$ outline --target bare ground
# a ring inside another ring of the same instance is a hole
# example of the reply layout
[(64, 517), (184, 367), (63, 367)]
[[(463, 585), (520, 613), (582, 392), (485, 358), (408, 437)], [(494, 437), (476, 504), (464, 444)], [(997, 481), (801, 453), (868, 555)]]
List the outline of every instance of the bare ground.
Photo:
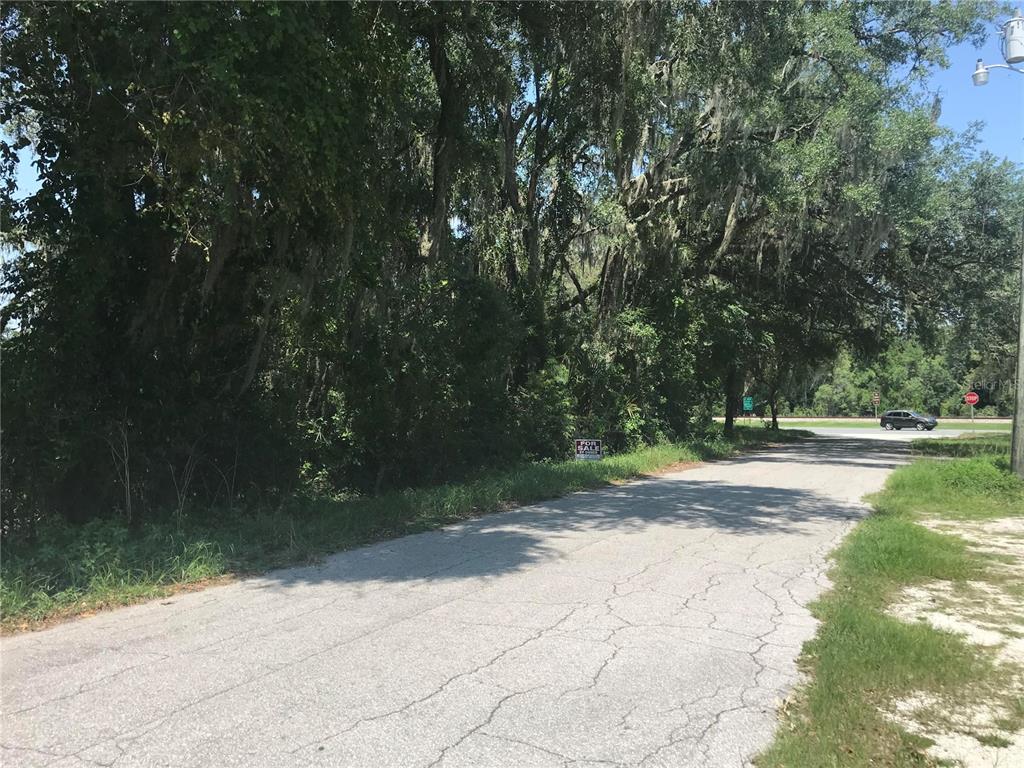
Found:
[(1021, 587), (1024, 570), (1024, 518), (1004, 518), (978, 522), (939, 520), (922, 523), (937, 532), (958, 534), (975, 550), (994, 558), (986, 579), (957, 584), (938, 581), (905, 589), (889, 613), (905, 622), (922, 621), (939, 630), (953, 632), (992, 657), (999, 673), (1000, 686), (978, 685), (976, 689), (943, 696), (922, 692), (893, 702), (885, 715), (908, 731), (933, 741), (927, 752), (935, 760), (971, 768), (1024, 766), (1024, 591)]

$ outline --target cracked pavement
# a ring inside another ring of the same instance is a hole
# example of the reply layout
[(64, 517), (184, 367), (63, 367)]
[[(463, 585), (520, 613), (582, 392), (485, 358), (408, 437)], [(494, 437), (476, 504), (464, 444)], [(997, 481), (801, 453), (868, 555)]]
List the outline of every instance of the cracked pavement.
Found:
[(285, 570), (0, 640), (2, 684), (0, 760), (4, 766), (398, 766), (452, 768), (459, 766), (741, 766), (767, 744), (775, 728), (777, 706), (799, 680), (795, 658), (816, 627), (806, 606), (826, 587), (827, 554), (866, 511), (860, 497), (881, 487), (890, 470), (906, 460), (906, 444), (822, 437), (654, 478), (592, 491), (334, 555), (320, 565)]

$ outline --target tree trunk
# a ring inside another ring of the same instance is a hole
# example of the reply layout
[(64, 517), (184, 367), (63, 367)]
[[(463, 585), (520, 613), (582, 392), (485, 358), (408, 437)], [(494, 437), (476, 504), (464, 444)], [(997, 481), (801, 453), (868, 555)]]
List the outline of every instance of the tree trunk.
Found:
[(725, 435), (731, 437), (735, 431), (735, 418), (737, 399), (735, 394), (737, 375), (737, 370), (735, 364), (730, 364), (727, 370), (725, 381), (725, 404), (726, 408), (724, 429)]
[(772, 392), (769, 403), (771, 411), (771, 429), (775, 430), (779, 430), (778, 417), (778, 411), (777, 394), (773, 393)]
[(440, 103), (432, 156), (433, 173), (431, 218), (428, 229), (426, 255), (430, 264), (438, 264), (443, 257), (448, 238), (449, 226), (449, 195), (451, 183), (451, 167), (456, 145), (456, 132), (461, 122), (458, 93), (446, 50), (447, 29), (443, 18), (434, 27), (428, 41), (431, 66), (437, 89)]

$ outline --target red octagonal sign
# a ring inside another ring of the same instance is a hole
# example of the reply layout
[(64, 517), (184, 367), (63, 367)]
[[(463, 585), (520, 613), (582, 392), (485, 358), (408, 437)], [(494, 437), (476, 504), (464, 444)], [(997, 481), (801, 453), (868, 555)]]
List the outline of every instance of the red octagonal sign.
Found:
[(965, 394), (964, 399), (965, 402), (970, 405), (976, 405), (980, 399), (979, 395), (975, 392), (972, 391)]

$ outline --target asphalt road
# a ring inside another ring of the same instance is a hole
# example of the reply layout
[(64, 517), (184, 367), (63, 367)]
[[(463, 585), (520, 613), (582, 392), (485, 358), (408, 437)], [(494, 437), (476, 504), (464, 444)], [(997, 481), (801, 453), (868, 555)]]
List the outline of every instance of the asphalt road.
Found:
[(530, 507), (333, 556), (320, 567), (291, 569), (2, 640), (2, 765), (7, 766), (421, 766), (740, 766), (772, 737), (778, 704), (798, 679), (794, 659), (816, 626), (805, 606), (825, 588), (826, 555), (866, 510), (858, 499), (881, 486), (887, 473), (905, 458), (906, 446), (858, 438), (823, 438)]
[[(852, 427), (848, 428), (803, 427), (799, 428), (823, 437), (844, 438), (859, 440), (882, 440), (894, 442), (907, 442), (917, 439), (956, 437), (963, 434), (971, 434), (981, 436), (1009, 435), (1009, 430), (1004, 432), (995, 430), (972, 430), (968, 428), (945, 428), (940, 426), (930, 431), (919, 431), (912, 429), (893, 430), (888, 431), (879, 427), (875, 428)], [(779, 426), (785, 427), (785, 423)]]

